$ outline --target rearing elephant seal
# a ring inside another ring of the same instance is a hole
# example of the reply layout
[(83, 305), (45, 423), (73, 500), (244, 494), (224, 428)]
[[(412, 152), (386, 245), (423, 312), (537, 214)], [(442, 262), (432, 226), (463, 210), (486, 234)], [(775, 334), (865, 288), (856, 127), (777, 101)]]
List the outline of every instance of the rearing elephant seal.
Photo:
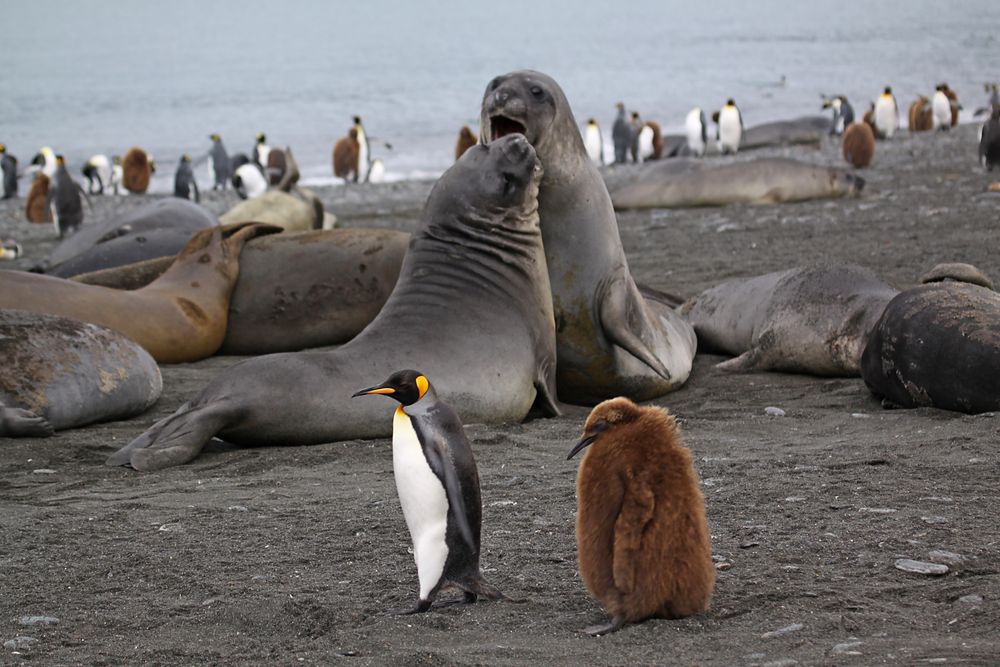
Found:
[(312, 444), (354, 438), (387, 437), (393, 429), (384, 404), (351, 401), (352, 394), (404, 367), (419, 367), (432, 378), (442, 399), (453, 405), (463, 421), (496, 423), (523, 419), (538, 397), (543, 407), (555, 415), (555, 335), (550, 292), (538, 216), (537, 193), (542, 169), (531, 146), (523, 137), (510, 137), (487, 146), (474, 146), (441, 177), (427, 200), (420, 229), (413, 236), (395, 289), (377, 318), (353, 340), (336, 350), (277, 354), (250, 359), (221, 372), (198, 396), (108, 459), (110, 465), (130, 464), (138, 470), (158, 469), (192, 460), (213, 436), (243, 444)]
[(860, 359), (867, 337), (885, 306), (898, 293), (869, 269), (857, 266), (801, 267), (746, 279), (732, 280), (704, 292), (686, 302), (680, 311), (695, 328), (701, 350), (739, 355), (718, 365), (721, 369), (735, 371), (779, 371), (828, 376), (857, 376), (860, 372)]
[(635, 400), (647, 400), (677, 388), (688, 378), (696, 344), (693, 330), (668, 306), (643, 298), (633, 279), (623, 250), (610, 197), (597, 168), (589, 158), (572, 112), (560, 86), (547, 75), (532, 71), (519, 71), (496, 77), (486, 88), (481, 111), (482, 142), (488, 143), (514, 133), (523, 134), (534, 147), (546, 171), (539, 190), (539, 211), (557, 328), (559, 398), (575, 403), (592, 404), (620, 394)]
[(15, 310), (0, 310), (0, 354), (5, 368), (0, 375), (0, 437), (37, 436), (51, 435), (53, 431), (81, 426), (94, 422), (126, 418), (143, 412), (159, 399), (163, 382), (157, 364), (145, 350), (121, 334), (92, 324), (70, 319)]

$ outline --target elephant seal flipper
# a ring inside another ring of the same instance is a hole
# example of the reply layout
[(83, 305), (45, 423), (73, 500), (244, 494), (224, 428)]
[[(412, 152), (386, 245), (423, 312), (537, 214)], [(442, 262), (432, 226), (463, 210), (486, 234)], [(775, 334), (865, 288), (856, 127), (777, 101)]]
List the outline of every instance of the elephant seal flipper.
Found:
[(53, 435), (55, 431), (54, 427), (44, 418), (29, 410), (5, 407), (0, 406), (0, 437), (47, 437)]
[(128, 465), (139, 471), (150, 471), (183, 464), (194, 459), (212, 438), (232, 417), (222, 401), (192, 408), (191, 402), (187, 402), (171, 415), (161, 420), (110, 457), (105, 463), (110, 466)]
[(610, 342), (627, 352), (648, 366), (667, 381), (671, 380), (670, 372), (641, 337), (642, 332), (649, 329), (649, 325), (641, 308), (637, 312), (629, 313), (631, 298), (624, 277), (619, 276), (611, 285), (599, 304), (599, 317), (604, 334)]

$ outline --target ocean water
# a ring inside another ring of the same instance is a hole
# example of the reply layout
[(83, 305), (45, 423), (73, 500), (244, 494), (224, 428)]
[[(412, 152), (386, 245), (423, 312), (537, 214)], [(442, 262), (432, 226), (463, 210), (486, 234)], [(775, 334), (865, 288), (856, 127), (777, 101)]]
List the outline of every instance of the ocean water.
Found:
[[(0, 1), (0, 140), (25, 163), (45, 144), (66, 155), (73, 174), (92, 153), (123, 154), (132, 144), (144, 147), (159, 164), (152, 190), (169, 191), (177, 160), (184, 151), (196, 157), (208, 152), (210, 132), (220, 132), (230, 153), (251, 151), (257, 131), (265, 131), (270, 145), (292, 146), (307, 184), (332, 183), (331, 149), (359, 113), (372, 140), (372, 156), (383, 159), (390, 179), (439, 175), (452, 162), (455, 139), (462, 124), (478, 127), (478, 109), (485, 86), (493, 76), (518, 68), (533, 68), (551, 74), (563, 86), (579, 123), (596, 116), (608, 140), (617, 100), (671, 131), (680, 131), (686, 112), (695, 104), (710, 110), (735, 97), (748, 124), (819, 112), (821, 94), (846, 94), (860, 114), (886, 85), (892, 85), (903, 113), (917, 94), (932, 94), (936, 83), (947, 80), (965, 106), (964, 119), (985, 102), (983, 82), (1000, 80), (1000, 1), (970, 0), (945, 4), (923, 0), (811, 2), (676, 2), (671, 0), (462, 2), (457, 0), (417, 3), (382, 0), (274, 2), (177, 0), (167, 2), (48, 0)], [(207, 165), (195, 170), (201, 186), (209, 185)]]

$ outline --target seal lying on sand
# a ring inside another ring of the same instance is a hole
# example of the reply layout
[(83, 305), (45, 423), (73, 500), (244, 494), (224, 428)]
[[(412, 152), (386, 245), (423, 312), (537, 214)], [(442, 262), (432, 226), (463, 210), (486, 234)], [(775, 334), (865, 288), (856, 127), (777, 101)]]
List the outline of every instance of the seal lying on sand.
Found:
[[(259, 354), (289, 351), (343, 343), (355, 336), (376, 317), (395, 286), (410, 237), (407, 233), (388, 230), (351, 228), (266, 236), (248, 241), (240, 256), (240, 274), (230, 300), (226, 337), (219, 352), (226, 354)], [(75, 281), (122, 289), (139, 289), (159, 277), (173, 261), (172, 256), (73, 277)]]
[(758, 148), (787, 145), (810, 144), (820, 144), (830, 132), (833, 123), (829, 117), (813, 115), (801, 117), (796, 119), (770, 122), (750, 127), (744, 131), (740, 145), (740, 151)]
[(555, 333), (547, 271), (538, 219), (537, 193), (542, 169), (531, 146), (520, 136), (469, 149), (436, 183), (425, 206), (422, 225), (413, 236), (395, 289), (377, 318), (353, 340), (336, 350), (268, 355), (244, 361), (219, 374), (199, 395), (108, 459), (110, 465), (130, 464), (141, 471), (162, 468), (192, 460), (213, 436), (241, 444), (312, 444), (353, 438), (390, 436), (393, 423), (385, 418), (385, 406), (375, 401), (351, 402), (353, 392), (404, 367), (419, 367), (434, 380), (439, 395), (454, 407), (463, 421), (495, 423), (522, 420), (537, 398), (548, 413), (559, 414), (555, 402)]
[(588, 157), (579, 129), (561, 87), (547, 75), (531, 71), (519, 71), (496, 77), (486, 88), (481, 109), (482, 142), (489, 143), (511, 134), (523, 134), (536, 149), (545, 171), (539, 191), (539, 212), (555, 311), (558, 352), (558, 383), (560, 400), (591, 405), (619, 394), (636, 400), (648, 400), (677, 388), (688, 378), (696, 345), (693, 331), (669, 306), (643, 297), (630, 274), (608, 192), (595, 165)]
[(0, 436), (6, 437), (51, 435), (56, 430), (76, 427), (95, 422), (127, 418), (145, 411), (160, 397), (162, 382), (158, 366), (146, 351), (121, 334), (99, 326), (70, 319), (15, 310), (0, 310), (0, 356), (4, 361), (4, 371), (0, 376)]
[(816, 166), (784, 158), (769, 158), (714, 166), (698, 160), (672, 160), (645, 166), (630, 181), (619, 175), (609, 175), (612, 200), (616, 209), (655, 208), (675, 208), (724, 205), (735, 203), (775, 203), (839, 197), (860, 192), (865, 184), (863, 179), (841, 169)]
[(99, 223), (83, 225), (76, 233), (62, 241), (37, 268), (51, 275), (65, 277), (131, 263), (157, 257), (176, 255), (197, 231), (218, 225), (217, 219), (204, 208), (192, 202), (175, 198), (168, 198), (146, 204), (123, 215)]
[(885, 406), (912, 408), (929, 406), (972, 414), (1000, 410), (1000, 295), (988, 288), (968, 283), (941, 282), (922, 285), (902, 292), (888, 304), (870, 337), (862, 357), (861, 370), (865, 383), (874, 394), (883, 398)]
[(245, 241), (255, 236), (281, 231), (274, 226), (252, 223), (225, 228), (217, 227), (200, 231), (185, 247), (169, 270), (145, 288), (134, 291), (123, 291), (89, 285), (54, 277), (16, 271), (0, 271), (0, 308), (12, 308), (68, 317), (101, 325), (122, 333), (141, 345), (160, 363), (178, 363), (197, 360), (214, 354), (222, 343), (226, 330), (229, 301), (233, 286), (239, 273), (239, 255)]
[(685, 303), (680, 311), (695, 328), (701, 351), (740, 355), (717, 366), (722, 369), (736, 371), (761, 371), (768, 370), (828, 376), (857, 376), (860, 372), (860, 359), (867, 337), (885, 306), (898, 293), (870, 270), (859, 266), (801, 267), (747, 279), (732, 280), (704, 292)]

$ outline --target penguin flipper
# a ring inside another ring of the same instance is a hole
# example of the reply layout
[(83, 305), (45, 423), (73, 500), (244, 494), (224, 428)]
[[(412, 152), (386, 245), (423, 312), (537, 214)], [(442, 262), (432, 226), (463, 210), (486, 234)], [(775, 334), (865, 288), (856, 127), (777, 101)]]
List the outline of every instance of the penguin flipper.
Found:
[(18, 408), (11, 408), (0, 406), (0, 436), (7, 437), (47, 437), (54, 434), (54, 428), (47, 420), (31, 411)]
[[(599, 319), (603, 331), (609, 342), (621, 348), (642, 362), (666, 380), (671, 380), (669, 371), (649, 347), (632, 328), (632, 320), (636, 318), (644, 318), (644, 312), (640, 307), (639, 312), (631, 312), (637, 308), (629, 308), (633, 295), (629, 289), (629, 276), (626, 274), (613, 279), (600, 302)], [(641, 304), (642, 295), (635, 295)]]
[(209, 441), (226, 425), (231, 415), (224, 403), (216, 402), (194, 407), (189, 402), (182, 405), (176, 412), (153, 425), (145, 432), (107, 459), (106, 465), (113, 466), (128, 465), (139, 471), (151, 471), (186, 463), (195, 458)]
[(431, 469), (444, 486), (448, 502), (456, 519), (457, 528), (472, 551), (477, 550), (464, 501), (461, 485), (449, 444), (450, 439), (465, 439), (465, 446), (470, 448), (462, 424), (456, 413), (448, 405), (440, 404), (425, 415), (410, 416), (411, 422), (417, 435), (425, 457)]
[(613, 579), (616, 587), (619, 591), (627, 593), (634, 591), (637, 565), (635, 555), (642, 550), (643, 535), (654, 514), (655, 506), (655, 495), (642, 475), (629, 470), (630, 474), (626, 482), (621, 507), (615, 523), (613, 559)]

